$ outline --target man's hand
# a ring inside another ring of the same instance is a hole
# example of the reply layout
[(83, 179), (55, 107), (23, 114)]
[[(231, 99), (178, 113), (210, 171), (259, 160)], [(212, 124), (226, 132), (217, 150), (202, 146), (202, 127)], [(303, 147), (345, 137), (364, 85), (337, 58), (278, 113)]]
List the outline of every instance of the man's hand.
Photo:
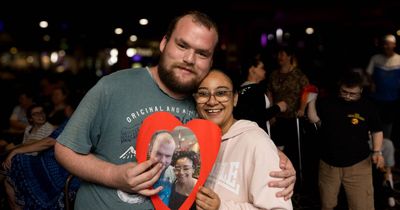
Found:
[(279, 178), (283, 178), (283, 180), (279, 181), (272, 181), (267, 184), (271, 187), (282, 188), (285, 188), (284, 189), (276, 194), (277, 197), (284, 197), (285, 200), (289, 200), (292, 197), (295, 183), (296, 181), (296, 172), (291, 162), (284, 153), (279, 150), (278, 149), (278, 153), (280, 160), (280, 167), (283, 171), (272, 171), (270, 174), (271, 177)]
[(382, 169), (384, 168), (384, 156), (383, 158), (382, 154), (378, 153), (373, 153), (371, 157), (374, 164), (376, 164), (376, 167)]
[(159, 179), (160, 175), (163, 170), (162, 164), (158, 162), (158, 160), (153, 158), (148, 160), (141, 163), (128, 163), (116, 166), (116, 168), (110, 172), (116, 181), (117, 185), (117, 188), (130, 193), (134, 192), (146, 196), (151, 196), (156, 194), (162, 190), (162, 185), (152, 190), (151, 188), (155, 182)]
[(220, 199), (218, 195), (212, 190), (206, 187), (201, 187), (196, 195), (196, 209), (199, 210), (215, 210), (219, 209), (220, 203)]

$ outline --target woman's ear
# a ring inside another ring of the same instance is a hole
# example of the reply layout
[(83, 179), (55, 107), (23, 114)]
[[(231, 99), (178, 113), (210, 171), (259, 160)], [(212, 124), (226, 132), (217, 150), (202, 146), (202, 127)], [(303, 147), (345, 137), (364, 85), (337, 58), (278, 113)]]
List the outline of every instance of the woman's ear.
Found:
[(233, 100), (234, 104), (234, 107), (236, 107), (238, 100), (238, 94), (236, 91), (234, 94), (234, 99), (233, 97), (234, 102)]

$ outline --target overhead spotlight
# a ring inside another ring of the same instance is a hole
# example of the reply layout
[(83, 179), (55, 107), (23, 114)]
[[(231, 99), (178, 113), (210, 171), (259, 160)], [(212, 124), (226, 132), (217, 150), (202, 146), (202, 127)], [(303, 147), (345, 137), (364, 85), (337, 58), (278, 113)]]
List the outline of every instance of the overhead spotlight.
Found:
[(313, 34), (314, 33), (314, 29), (312, 27), (308, 27), (307, 29), (306, 27), (305, 33), (309, 35)]
[(48, 26), (48, 22), (46, 21), (40, 21), (39, 24), (40, 27), (43, 28), (47, 28)]
[(123, 29), (121, 28), (115, 28), (114, 33), (118, 35), (122, 34), (123, 33)]
[(139, 20), (139, 24), (142, 25), (147, 25), (149, 21), (147, 20), (149, 19), (143, 18)]

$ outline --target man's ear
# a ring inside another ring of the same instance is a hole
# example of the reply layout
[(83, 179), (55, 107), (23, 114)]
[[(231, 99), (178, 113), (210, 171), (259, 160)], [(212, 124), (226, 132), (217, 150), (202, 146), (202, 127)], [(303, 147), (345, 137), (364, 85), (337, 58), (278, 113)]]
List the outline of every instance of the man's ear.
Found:
[(168, 41), (165, 35), (160, 43), (159, 48), (161, 53), (162, 52), (163, 52)]

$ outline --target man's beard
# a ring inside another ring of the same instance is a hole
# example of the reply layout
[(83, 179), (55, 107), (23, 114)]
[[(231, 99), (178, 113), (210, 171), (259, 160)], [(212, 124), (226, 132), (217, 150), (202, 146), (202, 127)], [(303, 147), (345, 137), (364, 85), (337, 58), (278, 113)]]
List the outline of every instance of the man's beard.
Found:
[(160, 63), (158, 66), (158, 74), (160, 79), (167, 88), (176, 93), (188, 95), (194, 92), (198, 86), (198, 82), (195, 78), (185, 83), (184, 83), (177, 78), (174, 73), (172, 69), (173, 67), (170, 69), (165, 68), (165, 65), (163, 61), (163, 58), (161, 58)]

